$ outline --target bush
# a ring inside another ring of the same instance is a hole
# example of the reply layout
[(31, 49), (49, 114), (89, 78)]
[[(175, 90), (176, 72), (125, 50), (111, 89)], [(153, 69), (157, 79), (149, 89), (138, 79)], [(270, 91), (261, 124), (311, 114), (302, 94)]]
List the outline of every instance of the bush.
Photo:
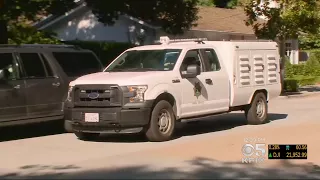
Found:
[(317, 77), (309, 76), (293, 76), (295, 77), (285, 79), (284, 82), (284, 90), (288, 92), (296, 92), (298, 91), (299, 87), (309, 85), (313, 85), (317, 82), (318, 78)]
[(297, 76), (293, 78), (297, 80), (299, 86), (314, 85), (316, 83), (317, 79), (317, 77), (311, 76)]
[[(316, 84), (319, 76), (320, 78), (320, 51), (318, 50), (314, 50), (309, 52), (310, 53), (310, 57), (309, 58), (305, 64), (291, 64), (288, 58), (285, 59), (285, 73), (286, 85), (284, 85), (285, 88), (294, 89), (296, 89), (296, 86), (301, 86), (310, 85)], [(295, 81), (297, 85), (294, 84)]]
[(99, 58), (103, 64), (105, 67), (119, 55), (124, 51), (130, 48), (135, 46), (129, 43), (109, 42), (86, 41), (66, 41), (68, 42), (64, 42), (64, 43), (72, 45), (76, 45), (82, 48), (92, 50)]
[(316, 52), (318, 53), (312, 53), (309, 58), (305, 64), (304, 71), (304, 75), (307, 76), (320, 76), (320, 52)]
[(288, 92), (297, 92), (299, 87), (298, 82), (296, 79), (285, 79), (284, 82), (284, 90)]

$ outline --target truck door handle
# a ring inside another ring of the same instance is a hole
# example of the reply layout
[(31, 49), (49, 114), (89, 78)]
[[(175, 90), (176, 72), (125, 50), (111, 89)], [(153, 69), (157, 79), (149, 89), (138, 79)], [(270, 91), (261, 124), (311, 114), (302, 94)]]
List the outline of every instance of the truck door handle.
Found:
[(52, 83), (53, 86), (59, 87), (60, 85), (60, 83), (58, 82), (56, 83)]
[(212, 84), (212, 80), (210, 79), (205, 79), (205, 82), (208, 84)]

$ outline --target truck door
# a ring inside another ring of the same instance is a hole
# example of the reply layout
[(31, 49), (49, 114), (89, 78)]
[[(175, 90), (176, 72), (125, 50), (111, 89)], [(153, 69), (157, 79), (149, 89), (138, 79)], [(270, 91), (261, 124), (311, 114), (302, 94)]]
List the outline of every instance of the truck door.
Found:
[[(222, 100), (217, 96), (225, 96), (224, 94), (228, 93), (228, 86), (224, 87), (218, 87), (221, 86), (226, 86), (223, 84), (228, 84), (227, 78), (225, 82), (221, 81), (223, 78), (221, 72), (210, 71), (206, 68), (209, 68), (205, 65), (203, 57), (200, 49), (192, 49), (187, 52), (181, 65), (180, 69), (181, 73), (185, 72), (188, 65), (194, 63), (200, 64), (201, 68), (201, 74), (194, 78), (182, 78), (180, 85), (181, 85), (182, 96), (181, 113), (182, 118), (186, 117), (190, 117), (199, 115), (210, 114), (217, 111), (221, 107), (220, 105), (227, 103), (221, 103), (226, 99)], [(225, 92), (222, 94), (218, 94), (223, 91)]]
[(47, 117), (52, 116), (63, 115), (62, 108), (62, 99), (58, 96), (61, 89), (60, 83), (61, 85), (60, 79), (53, 75), (52, 69), (49, 66), (47, 62), (42, 60), (40, 54), (36, 53), (19, 53), (20, 58), (24, 68), (24, 75), (26, 80), (27, 96), (27, 105), (28, 114), (29, 118), (36, 118)]
[(4, 52), (0, 53), (0, 121), (4, 122), (5, 121), (11, 121), (16, 120), (25, 119), (27, 115), (26, 100), (26, 95), (25, 82), (21, 79), (21, 75), (20, 66), (14, 57), (12, 52)]
[[(223, 65), (220, 61), (214, 49), (212, 48), (208, 48), (204, 49), (201, 49), (201, 54), (203, 58), (204, 66), (204, 70), (205, 82), (207, 87), (210, 92), (208, 98), (209, 96), (209, 102), (208, 103), (210, 107), (208, 107), (212, 110), (209, 112), (214, 113), (227, 111), (229, 110), (230, 94), (230, 80), (227, 71)], [(210, 83), (208, 83), (208, 78), (209, 80)]]

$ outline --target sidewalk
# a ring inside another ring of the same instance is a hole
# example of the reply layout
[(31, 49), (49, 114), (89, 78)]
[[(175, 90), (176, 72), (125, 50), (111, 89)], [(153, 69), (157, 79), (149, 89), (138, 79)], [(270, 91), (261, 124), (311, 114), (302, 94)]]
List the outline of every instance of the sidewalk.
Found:
[(280, 97), (285, 98), (294, 98), (310, 96), (316, 95), (320, 95), (320, 85), (318, 84), (319, 85), (314, 85), (306, 86), (299, 88), (299, 92), (284, 92), (284, 93), (280, 95)]

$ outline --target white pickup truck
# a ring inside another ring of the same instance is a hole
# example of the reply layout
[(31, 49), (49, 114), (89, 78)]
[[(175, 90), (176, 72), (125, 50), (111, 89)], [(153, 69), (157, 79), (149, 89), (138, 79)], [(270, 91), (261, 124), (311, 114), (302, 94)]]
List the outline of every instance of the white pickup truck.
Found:
[(177, 121), (203, 116), (207, 116), (234, 111), (243, 110), (249, 124), (262, 124), (268, 122), (268, 101), (272, 98), (279, 96), (281, 91), (278, 45), (274, 42), (268, 41), (208, 41), (201, 39), (171, 40), (167, 37), (161, 37), (159, 44), (142, 46), (129, 49), (121, 54), (105, 68), (104, 72), (95, 73), (83, 76), (71, 82), (65, 106), (65, 116), (66, 122), (72, 125), (73, 131), (78, 138), (84, 140), (90, 140), (102, 133), (144, 133), (149, 141), (166, 141), (171, 139), (174, 133)]

